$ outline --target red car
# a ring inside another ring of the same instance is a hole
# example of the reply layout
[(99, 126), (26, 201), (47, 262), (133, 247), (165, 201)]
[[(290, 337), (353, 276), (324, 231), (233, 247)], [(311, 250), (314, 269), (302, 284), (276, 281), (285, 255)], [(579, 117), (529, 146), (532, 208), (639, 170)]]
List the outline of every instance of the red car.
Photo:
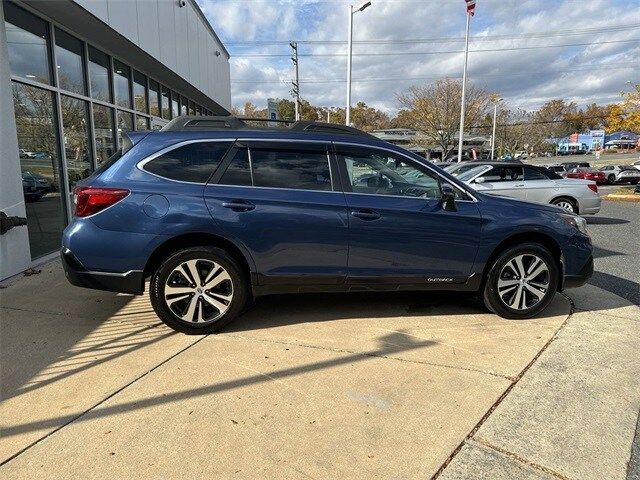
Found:
[(590, 168), (580, 167), (582, 168), (575, 168), (571, 170), (565, 174), (565, 178), (572, 178), (588, 180), (595, 181), (597, 185), (601, 185), (607, 183), (607, 179), (606, 174), (602, 171)]

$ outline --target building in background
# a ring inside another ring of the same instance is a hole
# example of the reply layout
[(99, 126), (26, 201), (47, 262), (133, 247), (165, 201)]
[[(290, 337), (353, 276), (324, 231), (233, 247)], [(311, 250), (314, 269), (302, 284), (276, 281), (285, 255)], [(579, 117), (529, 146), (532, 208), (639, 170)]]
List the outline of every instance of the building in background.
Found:
[[(395, 128), (391, 129), (374, 130), (372, 134), (380, 139), (396, 145), (401, 146), (429, 160), (441, 160), (443, 153), (442, 146), (434, 145), (432, 140), (419, 131), (402, 128)], [(463, 138), (463, 150), (467, 155), (472, 156), (473, 149), (478, 156), (490, 149), (490, 139), (484, 136), (465, 134)], [(449, 152), (449, 158), (457, 157), (458, 132), (452, 137), (453, 143), (451, 146), (453, 150)]]
[(231, 106), (229, 54), (194, 0), (56, 0), (0, 0), (0, 210), (10, 216), (26, 217), (28, 226), (13, 228), (0, 237), (0, 280), (29, 268), (36, 261), (56, 254), (60, 247), (61, 233), (72, 213), (72, 191), (75, 183), (91, 174), (121, 146), (123, 131), (159, 128), (177, 115), (227, 114)]

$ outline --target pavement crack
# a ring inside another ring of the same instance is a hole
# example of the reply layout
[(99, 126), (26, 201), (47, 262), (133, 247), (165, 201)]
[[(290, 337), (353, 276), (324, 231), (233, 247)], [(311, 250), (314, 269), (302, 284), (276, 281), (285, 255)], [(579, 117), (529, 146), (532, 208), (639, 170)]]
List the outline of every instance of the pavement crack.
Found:
[(15, 453), (7, 458), (0, 462), (0, 468), (52, 435), (80, 419), (113, 397), (159, 368), (208, 337), (210, 335), (204, 335), (163, 360), (145, 372), (139, 375), (135, 378), (124, 385), (118, 388), (106, 396), (96, 403), (62, 424), (56, 427), (52, 430)]
[(475, 436), (474, 438), (470, 439), (468, 443), (476, 443), (488, 449), (493, 450), (509, 458), (525, 465), (533, 469), (543, 472), (560, 480), (571, 480), (570, 478), (542, 465), (533, 462), (517, 454), (492, 444), (486, 440)]
[(511, 384), (507, 387), (500, 397), (494, 403), (465, 438), (460, 443), (453, 451), (432, 477), (432, 480), (437, 479), (451, 462), (467, 442), (472, 439), (480, 428), (489, 417), (503, 401), (526, 373), (535, 363), (548, 348), (558, 337), (560, 333), (565, 327), (576, 311), (574, 300), (563, 292), (558, 293), (566, 298), (570, 305), (570, 309), (568, 315), (553, 335), (534, 357), (513, 380)]
[(484, 374), (507, 380), (514, 382), (516, 378), (487, 370), (478, 369), (426, 361), (413, 359), (409, 359), (390, 355), (379, 354), (370, 352), (336, 348), (304, 343), (302, 342), (267, 339), (241, 335), (229, 334), (223, 334), (219, 336), (262, 342), (301, 347), (347, 354), (357, 355), (394, 360), (402, 362), (432, 366), (457, 370), (467, 371)]

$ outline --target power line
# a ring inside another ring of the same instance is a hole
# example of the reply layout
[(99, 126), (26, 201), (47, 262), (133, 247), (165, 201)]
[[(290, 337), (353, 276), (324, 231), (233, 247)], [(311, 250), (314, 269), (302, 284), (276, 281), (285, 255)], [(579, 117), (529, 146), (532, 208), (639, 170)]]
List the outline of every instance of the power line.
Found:
[[(506, 51), (531, 50), (549, 48), (578, 47), (583, 46), (610, 44), (616, 44), (636, 42), (640, 42), (640, 39), (630, 39), (628, 40), (619, 40), (596, 42), (577, 43), (569, 44), (544, 45), (536, 46), (513, 47), (484, 49), (472, 49), (468, 51), (471, 53), (495, 52)], [(465, 50), (449, 50), (447, 51), (415, 52), (395, 52), (373, 53), (354, 53), (354, 56), (364, 57), (383, 56), (414, 56), (463, 53)], [(263, 58), (290, 57), (286, 54), (242, 54), (233, 56), (237, 58)], [(348, 54), (316, 54), (311, 53), (307, 54), (299, 54), (299, 57), (346, 57)]]
[[(625, 70), (628, 69), (635, 69), (634, 65), (623, 66), (619, 66), (619, 62), (592, 66), (586, 65), (582, 67), (575, 67), (570, 69), (552, 70), (536, 72), (510, 72), (508, 76), (516, 76), (521, 75), (526, 76), (547, 75), (557, 73), (569, 73), (577, 71)], [(437, 76), (399, 76), (372, 78), (353, 79), (353, 82), (378, 82), (412, 80), (429, 80), (441, 78), (448, 75), (441, 75)], [(232, 80), (231, 83), (240, 84), (275, 84), (286, 83), (286, 80)], [(347, 80), (339, 79), (320, 79), (316, 80), (308, 79), (302, 79), (299, 83), (306, 84), (337, 83), (345, 83)], [(475, 78), (503, 78), (504, 74), (479, 74), (477, 75), (471, 75)], [(456, 77), (448, 76), (448, 78), (460, 78)]]
[[(546, 38), (552, 36), (564, 37), (587, 34), (609, 33), (633, 29), (639, 29), (640, 25), (634, 24), (598, 28), (592, 28), (569, 30), (562, 30), (523, 34), (511, 35), (497, 35), (475, 36), (471, 37), (470, 41), (475, 42), (480, 41), (542, 38)], [(428, 43), (452, 43), (465, 41), (464, 37), (428, 37), (424, 38), (404, 39), (394, 39), (362, 40), (352, 42), (355, 44), (362, 44), (366, 45), (379, 44), (405, 44)], [(256, 41), (247, 41), (225, 42), (225, 46), (248, 46), (271, 45), (288, 45), (290, 41), (284, 40), (258, 40)], [(346, 45), (347, 41), (337, 40), (298, 40), (297, 43), (311, 45)]]

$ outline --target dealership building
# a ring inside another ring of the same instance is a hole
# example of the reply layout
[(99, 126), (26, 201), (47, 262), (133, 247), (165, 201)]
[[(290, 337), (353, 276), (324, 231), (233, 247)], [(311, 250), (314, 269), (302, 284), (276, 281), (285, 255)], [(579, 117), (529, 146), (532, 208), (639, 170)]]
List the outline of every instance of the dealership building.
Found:
[(10, 217), (26, 218), (26, 226), (15, 226), (0, 236), (0, 281), (56, 255), (60, 247), (61, 233), (72, 216), (72, 193), (75, 183), (89, 175), (112, 155), (121, 145), (123, 131), (159, 129), (171, 119), (180, 115), (226, 115), (231, 106), (229, 54), (194, 0), (0, 0), (0, 211)]

